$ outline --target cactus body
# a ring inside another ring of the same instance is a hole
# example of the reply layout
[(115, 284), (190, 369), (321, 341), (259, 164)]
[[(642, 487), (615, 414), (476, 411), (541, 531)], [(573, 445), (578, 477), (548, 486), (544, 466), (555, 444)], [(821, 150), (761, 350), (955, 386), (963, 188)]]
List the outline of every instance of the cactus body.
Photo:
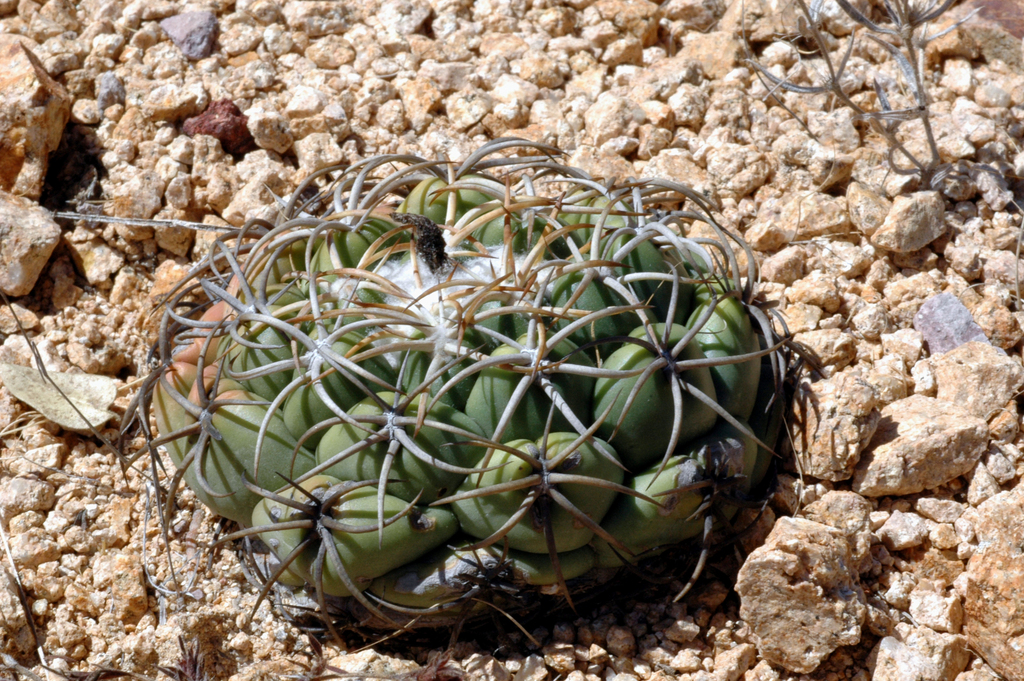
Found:
[(738, 272), (730, 240), (687, 237), (695, 219), (716, 227), (703, 197), (680, 185), (656, 180), (608, 188), (543, 156), (484, 159), (487, 149), (460, 168), (390, 156), (366, 160), (337, 174), (322, 217), (282, 215), (274, 227), (258, 226), (236, 246), (224, 246), (188, 292), (211, 299), (198, 309), (181, 303), (167, 319), (175, 337), (164, 345), (162, 379), (151, 383), (158, 431), (182, 477), (202, 503), (243, 527), (233, 538), (259, 534), (274, 553), (277, 582), (351, 600), (367, 626), (430, 625), (481, 614), (484, 600), (515, 611), (545, 595), (571, 598), (572, 589), (612, 577), (624, 562), (636, 564), (708, 530), (712, 512), (728, 519), (753, 494), (768, 470), (781, 413), (779, 340), (753, 303), (755, 271)]

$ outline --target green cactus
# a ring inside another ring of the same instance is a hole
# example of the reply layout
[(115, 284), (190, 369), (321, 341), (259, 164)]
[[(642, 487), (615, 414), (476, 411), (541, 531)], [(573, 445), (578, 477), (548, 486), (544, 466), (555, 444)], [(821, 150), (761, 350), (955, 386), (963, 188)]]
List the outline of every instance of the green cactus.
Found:
[[(727, 520), (763, 484), (779, 429), (786, 358), (767, 316), (752, 303), (757, 274), (748, 248), (749, 269), (740, 271), (735, 249), (747, 247), (717, 227), (706, 199), (683, 185), (655, 179), (608, 187), (554, 161), (555, 149), (518, 140), (496, 140), (460, 165), (401, 156), (376, 157), (340, 170), (319, 198), (325, 212), (312, 218), (293, 196), (275, 225), (258, 221), (216, 246), (168, 306), (160, 354), (163, 361), (138, 402), (142, 415), (152, 408), (159, 435), (151, 444), (165, 445), (182, 478), (202, 503), (241, 526), (226, 541), (259, 535), (274, 554), (264, 596), (273, 585), (312, 589), (324, 611), (329, 596), (345, 598), (366, 626), (436, 625), (483, 613), (484, 603), (516, 611), (525, 589), (571, 601), (573, 589), (611, 578), (625, 562), (639, 565), (680, 542), (701, 537), (707, 546), (715, 515)], [(710, 226), (718, 239), (687, 237), (696, 220)], [(529, 149), (532, 157), (503, 156), (512, 147)], [(328, 179), (325, 171), (299, 190)]]

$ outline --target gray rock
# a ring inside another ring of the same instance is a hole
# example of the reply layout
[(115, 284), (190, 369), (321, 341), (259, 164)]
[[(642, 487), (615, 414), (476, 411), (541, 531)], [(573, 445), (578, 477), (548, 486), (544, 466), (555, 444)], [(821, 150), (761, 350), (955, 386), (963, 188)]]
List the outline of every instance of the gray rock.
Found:
[(952, 293), (942, 293), (927, 300), (913, 317), (914, 328), (922, 334), (930, 352), (934, 355), (950, 351), (969, 341), (989, 342), (982, 329), (975, 321), (969, 310)]
[(97, 106), (101, 112), (110, 106), (117, 104), (124, 104), (126, 99), (126, 92), (122, 81), (113, 71), (103, 72), (98, 80), (96, 87), (97, 93)]
[(740, 616), (752, 627), (758, 649), (765, 660), (794, 672), (811, 673), (839, 646), (857, 644), (861, 637), (861, 628), (867, 612), (864, 594), (856, 579), (857, 572), (847, 539), (841, 531), (806, 519), (784, 517), (779, 519), (764, 545), (754, 550), (739, 571), (736, 588), (741, 600)]
[(218, 29), (217, 17), (212, 12), (187, 12), (167, 18), (160, 22), (161, 27), (186, 57), (193, 60), (198, 60), (208, 57), (212, 52)]
[(869, 497), (912, 494), (936, 487), (970, 471), (978, 462), (987, 446), (989, 430), (985, 422), (960, 405), (920, 395), (915, 395), (892, 403), (882, 410), (878, 428), (856, 467), (852, 487), (855, 492)]

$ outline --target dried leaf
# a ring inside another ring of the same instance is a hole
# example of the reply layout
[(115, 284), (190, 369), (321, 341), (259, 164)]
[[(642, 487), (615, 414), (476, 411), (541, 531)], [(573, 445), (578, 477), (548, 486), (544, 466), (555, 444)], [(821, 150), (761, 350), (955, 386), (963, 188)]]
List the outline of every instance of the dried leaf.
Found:
[[(0, 363), (0, 380), (15, 397), (38, 411), (50, 420), (68, 430), (89, 431), (91, 426), (99, 428), (117, 415), (107, 409), (115, 400), (117, 391), (117, 381), (105, 376), (46, 372), (51, 382), (42, 377), (37, 369), (12, 364)], [(75, 408), (89, 421), (85, 423)]]

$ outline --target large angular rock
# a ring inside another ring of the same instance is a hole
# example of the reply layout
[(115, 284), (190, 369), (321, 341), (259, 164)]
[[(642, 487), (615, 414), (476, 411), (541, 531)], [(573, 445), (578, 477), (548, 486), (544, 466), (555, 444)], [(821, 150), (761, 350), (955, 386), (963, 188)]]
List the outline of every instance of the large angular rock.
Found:
[(1024, 486), (1017, 486), (1012, 491), (1002, 492), (987, 500), (978, 507), (978, 517), (974, 524), (979, 550), (984, 550), (991, 546), (998, 548), (1024, 550)]
[(64, 87), (50, 77), (40, 61), (27, 46), (28, 42), (14, 35), (0, 35), (0, 163), (0, 189), (34, 199), (39, 197), (47, 170), (49, 154), (57, 148), (71, 112), (71, 99)]
[(874, 434), (879, 422), (878, 396), (874, 388), (860, 377), (847, 373), (842, 373), (828, 380), (815, 383), (803, 383), (798, 386), (794, 402), (794, 417), (791, 421), (793, 447), (803, 473), (821, 479), (836, 481), (850, 478), (862, 453)]
[(882, 410), (880, 423), (867, 449), (861, 457), (853, 476), (853, 490), (865, 496), (906, 495), (936, 487), (970, 471), (986, 449), (989, 431), (986, 422), (957, 404), (919, 395), (915, 395), (892, 403)]
[(957, 404), (976, 416), (987, 420), (1010, 401), (1024, 385), (1024, 370), (1018, 362), (987, 342), (972, 341), (964, 344), (949, 352), (931, 358), (930, 362), (935, 378), (937, 390), (936, 398)]
[(971, 557), (968, 565), (966, 594), (964, 606), (965, 632), (972, 649), (978, 652), (990, 666), (1008, 681), (1024, 681), (1024, 558), (1019, 547), (1015, 550), (1000, 546), (994, 546)]
[(886, 250), (898, 253), (907, 253), (925, 247), (945, 232), (945, 224), (943, 219), (944, 203), (938, 192), (930, 191), (897, 196), (883, 224), (870, 238), (872, 244)]
[(846, 536), (839, 530), (808, 520), (796, 518), (781, 518), (774, 527), (765, 544), (752, 552), (739, 572), (736, 589), (741, 599), (740, 615), (752, 628), (758, 648), (763, 658), (794, 672), (807, 673), (812, 671), (839, 646), (856, 644), (860, 641), (862, 625), (866, 615), (865, 597), (856, 577), (857, 573)]
[(30, 293), (60, 239), (61, 229), (51, 218), (49, 213), (31, 201), (0, 190), (0, 290), (10, 296), (22, 296)]
[(953, 681), (966, 666), (971, 656), (963, 636), (935, 632), (925, 627), (914, 627), (902, 623), (896, 626), (895, 636), (888, 636), (882, 639), (869, 656), (868, 665), (872, 672), (872, 681)]

